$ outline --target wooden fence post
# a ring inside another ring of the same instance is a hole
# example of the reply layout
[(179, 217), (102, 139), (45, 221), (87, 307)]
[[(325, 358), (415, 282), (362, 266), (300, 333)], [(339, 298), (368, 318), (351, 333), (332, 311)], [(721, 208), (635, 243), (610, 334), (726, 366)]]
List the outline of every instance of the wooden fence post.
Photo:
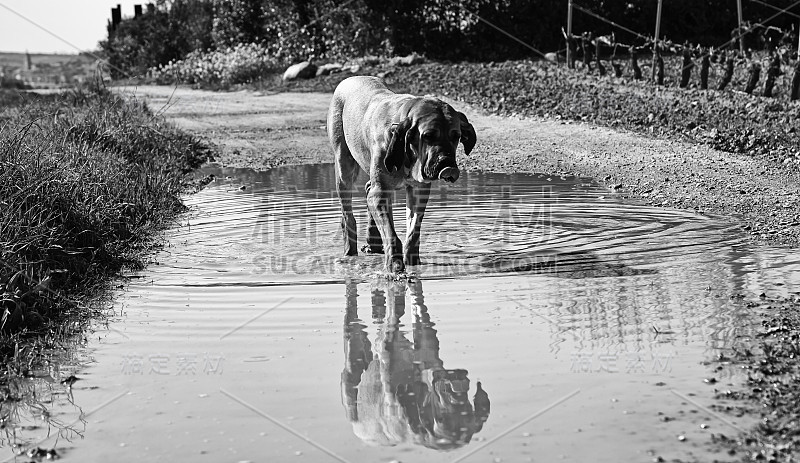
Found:
[(800, 96), (800, 59), (798, 59), (795, 64), (793, 76), (791, 84), (791, 88), (790, 99), (793, 101), (797, 100)]
[(682, 52), (683, 59), (682, 62), (681, 75), (680, 88), (685, 88), (688, 86), (694, 64), (692, 60), (692, 53), (691, 49), (687, 43), (685, 43)]
[(708, 49), (703, 49), (702, 52), (700, 75), (700, 90), (707, 90), (708, 86), (708, 80), (710, 65), (710, 58)]
[(637, 52), (633, 46), (629, 46), (629, 50), (631, 65), (633, 72), (635, 81), (642, 79), (642, 72), (638, 62)]
[(759, 63), (754, 60), (748, 69), (748, 80), (744, 92), (748, 94), (752, 94), (757, 84), (760, 77), (761, 67)]
[(744, 35), (742, 27), (743, 17), (742, 8), (742, 4), (741, 0), (737, 0), (738, 25), (739, 45), (740, 53), (744, 54)]
[(598, 71), (600, 76), (606, 75), (606, 70), (605, 66), (601, 63), (600, 56), (600, 41), (597, 37), (595, 40), (595, 60)]
[(656, 76), (657, 56), (659, 56), (658, 52), (659, 44), (660, 27), (661, 23), (662, 8), (663, 0), (658, 0), (657, 14), (656, 23), (655, 35), (653, 47), (653, 55), (652, 74), (651, 79), (655, 80)]
[(615, 61), (616, 57), (617, 48), (618, 44), (614, 42), (613, 50), (611, 58), (611, 65), (614, 71), (615, 77), (620, 78), (623, 74), (621, 65)]
[(779, 54), (775, 53), (772, 58), (769, 65), (767, 72), (767, 78), (765, 84), (763, 95), (765, 97), (773, 97), (773, 90), (775, 82), (778, 76), (782, 74), (780, 67), (780, 58)]
[(573, 4), (573, 0), (568, 0), (568, 11), (567, 26), (566, 37), (567, 43), (566, 58), (569, 69), (574, 69), (574, 62), (572, 54), (572, 44), (573, 40), (572, 31), (572, 22)]
[(725, 69), (722, 77), (720, 82), (718, 86), (718, 90), (723, 91), (731, 81), (733, 76), (734, 68), (734, 59), (733, 54), (730, 54), (725, 61)]
[(583, 58), (583, 62), (586, 68), (586, 72), (591, 72), (591, 63), (593, 59), (593, 51), (591, 47), (591, 44), (593, 37), (592, 31), (587, 33), (582, 34), (581, 38), (582, 44)]
[(121, 23), (122, 18), (121, 13), (121, 5), (118, 4), (116, 7), (111, 7), (111, 26), (112, 30), (115, 30), (117, 26)]

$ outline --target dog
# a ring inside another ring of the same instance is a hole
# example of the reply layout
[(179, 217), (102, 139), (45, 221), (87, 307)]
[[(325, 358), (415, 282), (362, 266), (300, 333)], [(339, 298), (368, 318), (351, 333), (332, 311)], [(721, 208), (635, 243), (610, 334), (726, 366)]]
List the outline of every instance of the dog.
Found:
[[(465, 154), (470, 154), (476, 143), (476, 133), (466, 116), (438, 98), (393, 93), (380, 79), (374, 77), (356, 76), (344, 80), (336, 88), (330, 106), (327, 121), (328, 136), (333, 150), (337, 192), (341, 205), (345, 257), (358, 255), (356, 224), (352, 209), (353, 186), (361, 168), (370, 177), (365, 186), (369, 213), (368, 237), (364, 252), (385, 254), (384, 268), (387, 273), (404, 273), (406, 265), (419, 265), (420, 228), (430, 193), (431, 183), (440, 180), (455, 182), (460, 173), (456, 160), (456, 150), (459, 142), (463, 144)], [(403, 187), (407, 190), (407, 236), (404, 247), (396, 234), (392, 213), (392, 191)]]
[[(453, 450), (468, 444), (476, 433), (480, 432), (489, 418), (491, 405), (488, 394), (479, 380), (474, 387), (474, 395), (471, 403), (468, 396), (471, 386), (467, 369), (446, 369), (440, 354), (440, 343), (424, 298), (421, 281), (417, 279), (389, 281), (385, 286), (371, 289), (371, 322), (358, 316), (358, 284), (350, 280), (346, 286), (346, 307), (343, 327), (345, 363), (341, 378), (342, 397), (347, 417), (357, 437), (369, 445), (393, 446), (411, 442), (438, 450)], [(410, 326), (400, 322), (405, 317), (412, 316)], [(406, 295), (410, 296), (411, 307), (406, 307)], [(370, 339), (369, 333), (373, 328), (376, 334)]]

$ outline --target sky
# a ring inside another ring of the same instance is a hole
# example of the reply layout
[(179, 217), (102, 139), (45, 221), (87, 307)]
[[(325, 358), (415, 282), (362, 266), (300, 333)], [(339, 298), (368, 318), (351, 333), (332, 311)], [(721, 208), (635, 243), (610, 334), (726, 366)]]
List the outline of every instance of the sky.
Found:
[[(11, 52), (54, 53), (77, 53), (81, 51), (92, 51), (97, 49), (97, 43), (107, 37), (106, 26), (111, 14), (111, 8), (118, 4), (122, 6), (122, 17), (133, 16), (134, 4), (147, 4), (147, 0), (0, 0), (0, 51)], [(64, 40), (60, 40), (15, 14), (11, 10), (21, 15)]]

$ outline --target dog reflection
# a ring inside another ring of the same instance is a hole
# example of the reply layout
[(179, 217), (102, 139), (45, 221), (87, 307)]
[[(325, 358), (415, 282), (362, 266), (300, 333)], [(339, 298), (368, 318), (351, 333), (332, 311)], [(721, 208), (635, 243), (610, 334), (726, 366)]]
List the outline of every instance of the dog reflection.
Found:
[[(345, 368), (342, 374), (342, 390), (344, 404), (355, 434), (368, 444), (389, 446), (411, 441), (430, 448), (445, 450), (458, 448), (469, 442), (474, 434), (480, 431), (489, 414), (490, 402), (478, 381), (473, 406), (468, 399), (469, 382), (467, 369), (445, 369), (439, 354), (439, 344), (436, 331), (424, 303), (421, 282), (416, 280), (389, 283), (386, 290), (376, 289), (372, 291), (372, 318), (378, 325), (378, 332), (372, 344), (365, 331), (366, 326), (358, 317), (356, 283), (347, 283), (347, 309), (344, 324)], [(410, 293), (413, 311), (412, 340), (407, 339), (406, 333), (400, 330), (400, 320), (405, 312), (406, 288)]]

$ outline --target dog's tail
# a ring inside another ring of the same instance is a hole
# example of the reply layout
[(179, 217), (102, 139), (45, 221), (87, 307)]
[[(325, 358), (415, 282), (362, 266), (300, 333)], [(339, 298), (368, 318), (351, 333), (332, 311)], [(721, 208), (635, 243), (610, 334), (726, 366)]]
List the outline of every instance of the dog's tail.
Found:
[(337, 88), (330, 103), (327, 119), (327, 132), (332, 149), (335, 151), (337, 147), (345, 143), (344, 137), (343, 118), (343, 114), (344, 100), (338, 87)]

